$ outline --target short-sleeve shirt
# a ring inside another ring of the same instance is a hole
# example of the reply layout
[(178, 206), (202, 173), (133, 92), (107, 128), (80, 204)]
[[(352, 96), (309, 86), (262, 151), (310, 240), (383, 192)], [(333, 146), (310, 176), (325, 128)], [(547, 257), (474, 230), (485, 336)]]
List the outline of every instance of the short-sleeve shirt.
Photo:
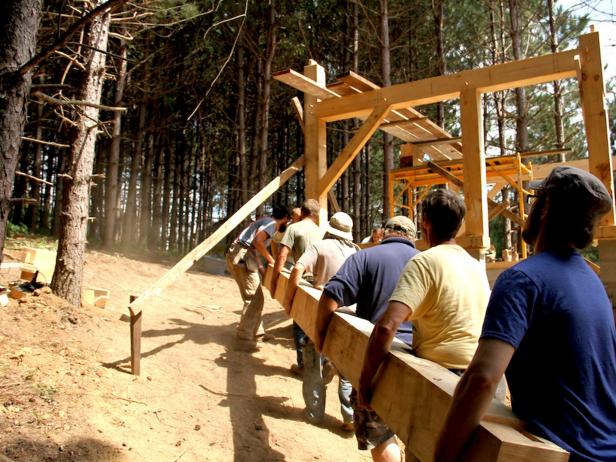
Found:
[(348, 245), (337, 239), (325, 239), (312, 244), (302, 255), (297, 263), (302, 265), (308, 272), (313, 274), (313, 279), (312, 284), (317, 288), (321, 288), (330, 278), (334, 276), (347, 258), (356, 253), (356, 248)]
[(324, 234), (324, 231), (310, 219), (304, 219), (296, 223), (289, 225), (281, 241), (281, 245), (283, 245), (290, 249), (292, 256), (296, 263), (310, 245), (322, 239)]
[(413, 348), (418, 356), (435, 362), (445, 367), (455, 369), (466, 369), (476, 351), (490, 292), (485, 268), (458, 245), (443, 244), (430, 248), (408, 262), (402, 273), (397, 286), (390, 299), (407, 305), (412, 311), (409, 318), (414, 324)]
[(238, 237), (238, 241), (245, 246), (250, 247), (257, 233), (264, 230), (268, 237), (269, 237), (265, 244), (267, 246), (269, 243), (276, 230), (276, 223), (274, 219), (270, 217), (263, 217), (258, 219), (243, 230)]
[[(324, 292), (341, 306), (349, 306), (357, 303), (356, 315), (361, 318), (369, 320), (374, 324), (383, 316), (387, 309), (388, 301), (407, 262), (418, 253), (412, 242), (403, 238), (393, 237), (384, 240), (378, 245), (360, 251), (348, 258), (339, 270), (324, 287)], [(410, 322), (405, 322), (400, 327), (396, 334), (399, 339), (410, 345), (412, 338), (412, 327)]]
[(526, 422), (530, 431), (544, 437), (571, 452), (570, 462), (616, 461), (616, 331), (610, 301), (600, 280), (577, 252), (564, 255), (542, 252), (503, 272), (496, 281), (489, 304), (481, 338), (494, 338), (511, 344), (515, 351), (506, 371), (506, 375), (511, 394), (513, 412)]

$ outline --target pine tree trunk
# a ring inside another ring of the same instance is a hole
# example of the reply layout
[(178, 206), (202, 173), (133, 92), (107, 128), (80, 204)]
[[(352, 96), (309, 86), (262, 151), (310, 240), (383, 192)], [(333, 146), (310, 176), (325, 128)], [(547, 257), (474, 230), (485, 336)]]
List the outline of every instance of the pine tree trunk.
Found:
[(149, 134), (148, 138), (141, 175), (140, 206), (139, 233), (139, 242), (144, 248), (148, 246), (148, 236), (150, 235), (152, 219), (152, 176), (154, 153), (154, 136)]
[[(381, 53), (382, 79), (384, 87), (391, 86), (390, 40), (389, 33), (389, 23), (388, 0), (380, 0), (381, 27), (380, 31), (381, 35)], [(390, 215), (390, 208), (393, 204), (389, 204), (389, 194), (387, 193), (389, 186), (389, 173), (393, 168), (393, 159), (394, 155), (393, 148), (393, 137), (388, 133), (383, 132), (383, 155), (384, 159), (383, 170), (383, 220)]]
[(143, 154), (143, 144), (146, 115), (146, 106), (143, 102), (140, 106), (138, 127), (135, 148), (131, 159), (130, 172), (123, 226), (123, 232), (122, 236), (123, 246), (127, 247), (137, 242), (137, 238), (136, 234), (138, 221), (137, 210), (137, 180), (141, 170)]
[[(30, 185), (30, 196), (35, 202), (30, 205), (28, 212), (28, 224), (30, 232), (34, 234), (37, 230), (39, 225), (39, 215), (41, 195), (41, 186), (39, 182), (32, 181)], [(42, 162), (42, 146), (39, 142), (34, 147), (34, 157), (33, 162), (32, 175), (38, 178), (41, 178)], [(37, 107), (36, 139), (43, 139), (43, 126), (42, 122), (43, 112), (43, 106), (39, 103)]]
[(243, 33), (241, 33), (237, 56), (238, 76), (238, 103), (237, 107), (238, 113), (238, 150), (240, 167), (241, 201), (243, 205), (249, 200), (248, 169), (248, 162), (246, 144), (246, 90), (245, 67), (245, 56), (243, 44)]
[[(558, 149), (564, 149), (564, 142), (565, 144), (562, 110), (562, 91), (560, 82), (557, 80), (553, 82), (554, 112), (554, 117), (556, 140), (555, 147)], [(558, 46), (554, 16), (554, 9), (553, 0), (547, 0), (549, 20), (550, 40), (550, 45), (552, 53), (558, 53)], [(561, 152), (560, 157), (561, 162), (566, 162), (566, 154)]]
[[(75, 306), (80, 306), (81, 290), (85, 257), (85, 248), (89, 211), (90, 186), (98, 129), (99, 109), (85, 105), (77, 114), (77, 125), (73, 130), (68, 157), (69, 161), (69, 176), (65, 184), (63, 209), (61, 217), (61, 227), (55, 271), (50, 286), (54, 292)], [(110, 13), (97, 17), (89, 24), (85, 39), (87, 46), (82, 52), (86, 60), (85, 69), (79, 94), (79, 99), (100, 105), (102, 88), (104, 80), (106, 55), (96, 50), (106, 50), (107, 46), (110, 18)], [(102, 0), (96, 3), (101, 4)]]
[(10, 202), (19, 155), (22, 134), (26, 117), (26, 104), (30, 90), (32, 77), (30, 71), (21, 76), (18, 69), (31, 59), (34, 53), (43, 0), (4, 0), (0, 6), (0, 195), (0, 264), (2, 260), (7, 223), (10, 210)]
[[(107, 165), (105, 195), (105, 215), (103, 237), (103, 248), (108, 249), (113, 247), (115, 240), (116, 221), (118, 214), (117, 206), (118, 202), (118, 194), (119, 162), (121, 145), (122, 125), (122, 113), (118, 111), (113, 113), (113, 124), (111, 146), (109, 152), (109, 160)], [(116, 81), (116, 85), (114, 99), (114, 106), (119, 106), (122, 104), (124, 91), (126, 85), (127, 65), (127, 45), (125, 41), (121, 39), (120, 48), (120, 58), (118, 64), (118, 75)]]
[[(432, 7), (434, 23), (434, 28), (436, 47), (435, 45), (436, 52), (437, 64), (436, 75), (445, 75), (446, 71), (446, 64), (444, 48), (443, 28), (444, 16), (444, 4), (443, 0), (432, 0)], [(436, 121), (437, 125), (442, 126), (444, 125), (444, 103), (440, 101), (437, 105), (437, 114)]]
[(259, 154), (258, 185), (258, 190), (262, 189), (265, 185), (267, 158), (269, 152), (268, 147), (269, 113), (272, 76), (272, 64), (275, 54), (277, 38), (276, 33), (275, 9), (274, 0), (270, 0), (271, 2), (268, 9), (267, 44), (266, 49), (266, 53), (263, 71), (263, 81), (261, 121), (260, 144)]
[[(528, 151), (528, 127), (527, 100), (524, 88), (515, 88), (516, 102), (516, 148), (517, 152), (523, 152)], [(521, 32), (519, 22), (519, 7), (518, 0), (509, 0), (510, 14), (510, 34), (512, 42), (512, 51), (514, 59), (518, 60), (522, 59)]]

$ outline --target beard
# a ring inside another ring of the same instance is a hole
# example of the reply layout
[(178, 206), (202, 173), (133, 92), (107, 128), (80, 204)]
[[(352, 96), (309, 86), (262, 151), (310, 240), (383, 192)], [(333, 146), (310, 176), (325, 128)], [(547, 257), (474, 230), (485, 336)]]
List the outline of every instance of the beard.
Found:
[(522, 231), (522, 237), (526, 243), (534, 246), (538, 237), (542, 225), (543, 213), (545, 206), (545, 197), (539, 197), (532, 206)]

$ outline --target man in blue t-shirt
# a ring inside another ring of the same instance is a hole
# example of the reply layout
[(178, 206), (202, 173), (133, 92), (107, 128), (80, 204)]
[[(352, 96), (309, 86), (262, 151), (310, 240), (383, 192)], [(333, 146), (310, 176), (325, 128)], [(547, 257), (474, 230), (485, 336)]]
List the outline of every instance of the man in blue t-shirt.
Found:
[(513, 413), (526, 422), (529, 431), (546, 438), (570, 452), (570, 462), (607, 462), (616, 460), (616, 332), (611, 304), (600, 280), (576, 250), (588, 246), (600, 217), (611, 210), (612, 200), (605, 186), (590, 173), (568, 166), (559, 166), (538, 186), (536, 198), (523, 231), (523, 238), (535, 248), (535, 255), (504, 272), (497, 280), (489, 303), (477, 352), (457, 387), (452, 405), (437, 446), (435, 461), (444, 462), (458, 460), (470, 435), (479, 423), (492, 398), (499, 380), (504, 372), (510, 388)]
[[(356, 316), (376, 323), (385, 312), (390, 297), (407, 262), (418, 253), (414, 245), (416, 232), (414, 224), (408, 217), (398, 216), (390, 219), (385, 226), (384, 239), (380, 244), (351, 255), (325, 286), (319, 302), (319, 310), (317, 322), (317, 335), (313, 342), (321, 352), (328, 327), (334, 312), (338, 307), (356, 304)], [(355, 389), (351, 396), (355, 420), (355, 432), (359, 448), (363, 450), (370, 449), (373, 459), (390, 462), (400, 461), (400, 452), (393, 433), (378, 416), (374, 411), (357, 408)], [(412, 341), (412, 328), (409, 322), (402, 324), (396, 335), (401, 340), (411, 345)]]

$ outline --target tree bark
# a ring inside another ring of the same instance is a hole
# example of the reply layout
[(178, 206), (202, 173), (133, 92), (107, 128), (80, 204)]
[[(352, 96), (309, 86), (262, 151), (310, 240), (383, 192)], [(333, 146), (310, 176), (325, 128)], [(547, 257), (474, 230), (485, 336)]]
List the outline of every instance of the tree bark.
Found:
[(243, 44), (243, 31), (240, 37), (237, 55), (238, 77), (238, 104), (237, 108), (238, 112), (238, 150), (240, 166), (241, 201), (243, 205), (249, 200), (248, 169), (248, 164), (246, 144), (246, 89), (245, 66), (245, 56)]
[(261, 95), (262, 99), (261, 126), (260, 138), (258, 180), (258, 190), (262, 189), (265, 184), (265, 174), (267, 164), (268, 148), (269, 113), (272, 75), (272, 64), (275, 54), (277, 38), (276, 33), (275, 7), (274, 0), (270, 0), (270, 4), (268, 9), (267, 34), (267, 39), (266, 52), (263, 70), (263, 90)]
[[(523, 152), (528, 151), (528, 125), (527, 102), (526, 93), (524, 88), (515, 88), (516, 102), (516, 148), (517, 152)], [(521, 32), (519, 22), (520, 16), (518, 0), (509, 0), (510, 16), (510, 34), (512, 42), (512, 51), (514, 59), (518, 60), (522, 59), (521, 36)]]
[[(563, 119), (562, 112), (563, 114), (562, 91), (561, 84), (557, 79), (553, 84), (554, 112), (554, 119), (556, 139), (555, 147), (558, 149), (563, 149), (565, 143)], [(547, 0), (548, 8), (549, 23), (550, 39), (550, 45), (552, 53), (558, 53), (558, 43), (556, 33), (556, 29), (554, 17), (554, 4), (553, 0)], [(566, 154), (561, 152), (560, 157), (561, 162), (566, 162)]]
[[(434, 24), (434, 29), (436, 46), (437, 64), (436, 75), (445, 75), (446, 71), (446, 63), (444, 49), (443, 27), (444, 19), (444, 11), (443, 0), (432, 0), (432, 5)], [(437, 105), (437, 114), (436, 123), (440, 126), (444, 126), (444, 103), (440, 101)]]
[[(91, 179), (98, 129), (99, 110), (95, 107), (87, 106), (77, 109), (77, 125), (73, 130), (68, 157), (70, 178), (65, 182), (64, 203), (61, 218), (61, 227), (55, 271), (50, 286), (54, 292), (75, 306), (80, 305), (83, 270), (85, 258), (85, 248), (89, 211), (89, 200)], [(106, 55), (96, 50), (106, 51), (107, 47), (110, 19), (110, 14), (106, 13), (95, 18), (89, 25), (85, 38), (87, 47), (81, 51), (85, 58), (85, 71), (79, 91), (79, 99), (97, 104), (100, 104), (105, 72)], [(98, 0), (97, 5), (103, 4), (102, 0)]]
[[(107, 166), (105, 194), (105, 222), (103, 236), (103, 248), (108, 250), (113, 247), (115, 240), (116, 221), (118, 214), (118, 191), (119, 163), (121, 143), (122, 127), (122, 112), (116, 110), (113, 114), (111, 146), (109, 152), (109, 158)], [(113, 106), (119, 107), (123, 100), (126, 83), (127, 69), (127, 45), (125, 41), (121, 39), (120, 44), (120, 57), (118, 64), (118, 74), (116, 80), (116, 85)]]
[[(34, 234), (37, 230), (39, 225), (39, 215), (41, 195), (41, 184), (33, 180), (30, 184), (30, 196), (35, 202), (31, 204), (28, 210), (28, 224), (30, 232)], [(32, 170), (32, 175), (38, 178), (41, 178), (42, 164), (42, 146), (40, 143), (36, 143), (34, 147), (34, 156)], [(43, 126), (42, 122), (43, 112), (43, 106), (40, 102), (37, 106), (36, 139), (43, 139)]]
[[(380, 27), (381, 41), (381, 55), (382, 77), (383, 87), (391, 86), (390, 40), (389, 33), (389, 23), (388, 0), (380, 0), (381, 28)], [(383, 132), (383, 182), (383, 220), (386, 220), (390, 213), (390, 208), (393, 204), (389, 204), (389, 196), (387, 193), (389, 186), (389, 173), (393, 168), (393, 137), (388, 133)]]
[(20, 75), (19, 70), (34, 54), (43, 0), (4, 0), (0, 6), (0, 65), (0, 263), (2, 262), (7, 223), (10, 210), (10, 202), (21, 143), (21, 139), (26, 117), (26, 105), (31, 85), (31, 71)]
[(127, 193), (126, 206), (123, 223), (122, 243), (124, 247), (128, 247), (137, 242), (137, 238), (136, 234), (138, 221), (137, 208), (137, 180), (142, 170), (143, 148), (143, 144), (146, 116), (146, 107), (143, 102), (139, 108), (139, 119), (135, 147), (131, 160), (129, 180)]

